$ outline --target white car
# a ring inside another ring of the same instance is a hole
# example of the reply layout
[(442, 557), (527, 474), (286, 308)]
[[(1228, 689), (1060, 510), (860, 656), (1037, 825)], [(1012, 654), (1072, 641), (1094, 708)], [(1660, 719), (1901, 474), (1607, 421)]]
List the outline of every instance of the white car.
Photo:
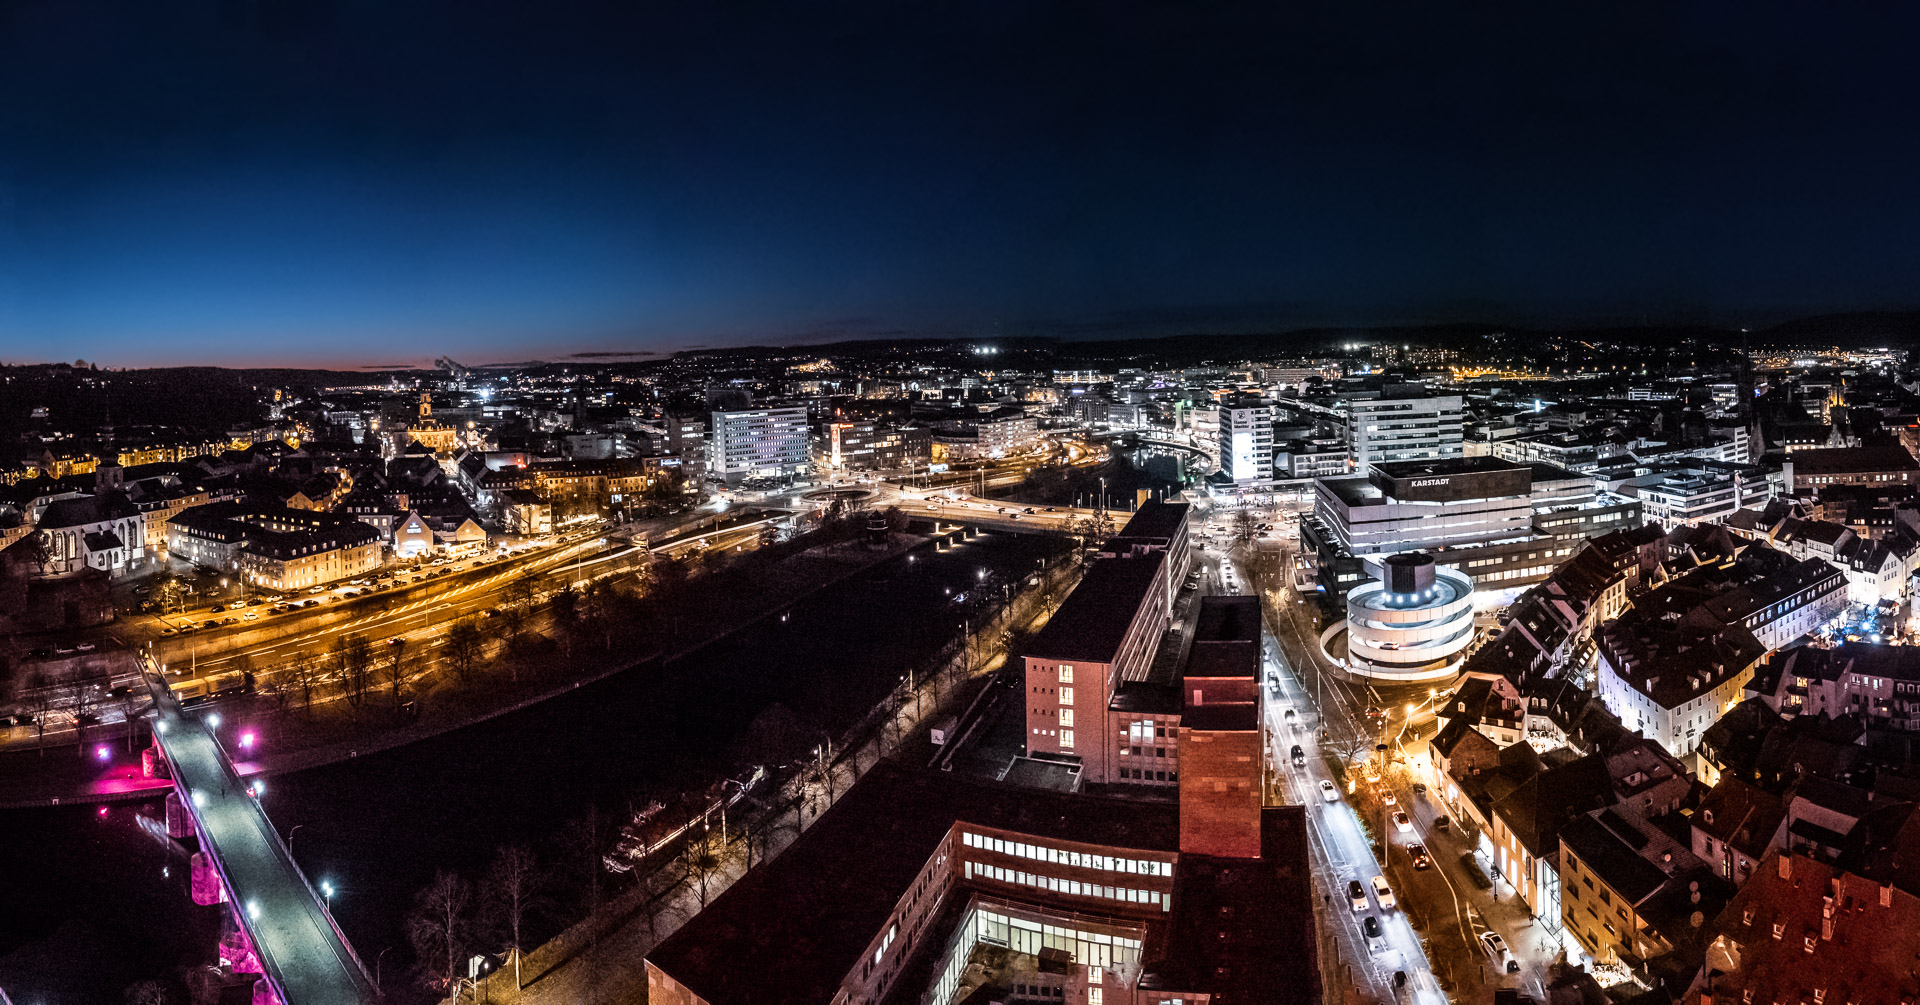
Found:
[(1397, 900), (1383, 876), (1377, 875), (1372, 879), (1372, 888), (1376, 899), (1382, 910), (1394, 910), (1397, 905)]
[(1319, 782), (1319, 786), (1323, 799), (1328, 802), (1333, 802), (1337, 801), (1339, 797), (1337, 787), (1329, 780), (1324, 779)]
[(1398, 811), (1392, 814), (1392, 818), (1394, 825), (1398, 832), (1403, 833), (1411, 833), (1414, 828), (1407, 813), (1403, 811)]

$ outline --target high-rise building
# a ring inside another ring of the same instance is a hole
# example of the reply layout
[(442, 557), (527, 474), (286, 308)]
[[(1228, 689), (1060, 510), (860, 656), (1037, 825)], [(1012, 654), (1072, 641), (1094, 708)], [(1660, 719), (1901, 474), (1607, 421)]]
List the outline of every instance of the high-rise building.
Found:
[(1235, 395), (1221, 402), (1219, 409), (1220, 463), (1224, 474), (1237, 483), (1269, 478), (1272, 472), (1274, 410), (1270, 401), (1251, 395)]
[(711, 412), (707, 465), (711, 474), (733, 487), (750, 480), (783, 480), (805, 474), (809, 466), (809, 439), (806, 408), (801, 406)]
[(1351, 454), (1355, 471), (1366, 471), (1375, 463), (1461, 458), (1464, 453), (1463, 422), (1464, 400), (1458, 395), (1436, 396), (1422, 393), (1392, 392), (1379, 398), (1355, 400), (1348, 405)]

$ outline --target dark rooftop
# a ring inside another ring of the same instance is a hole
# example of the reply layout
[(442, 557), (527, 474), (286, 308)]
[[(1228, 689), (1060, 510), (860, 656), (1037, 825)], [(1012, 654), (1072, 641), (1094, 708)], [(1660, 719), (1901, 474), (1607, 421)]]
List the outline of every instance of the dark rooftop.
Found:
[(1136, 613), (1146, 599), (1157, 572), (1166, 559), (1165, 552), (1149, 551), (1139, 554), (1098, 559), (1027, 647), (1026, 655), (1040, 658), (1101, 663), (1112, 663)]
[(1117, 537), (1124, 539), (1170, 539), (1176, 536), (1188, 517), (1189, 505), (1185, 503), (1171, 503), (1155, 500), (1141, 506), (1120, 530)]

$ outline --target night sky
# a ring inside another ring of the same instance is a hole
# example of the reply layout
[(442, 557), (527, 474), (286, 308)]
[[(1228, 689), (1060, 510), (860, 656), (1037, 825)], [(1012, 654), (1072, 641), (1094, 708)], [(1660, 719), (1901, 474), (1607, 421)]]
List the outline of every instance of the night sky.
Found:
[(1262, 2), (1201, 12), (1186, 4), (684, 2), (195, 0), (162, 3), (0, 0), (0, 359), (365, 365), (424, 361), (442, 352), (470, 362), (897, 334), (1118, 336), (1475, 318), (1539, 322), (1688, 318), (1754, 324), (1822, 310), (1916, 307), (1919, 155), (1911, 5), (1470, 4), (1368, 6)]

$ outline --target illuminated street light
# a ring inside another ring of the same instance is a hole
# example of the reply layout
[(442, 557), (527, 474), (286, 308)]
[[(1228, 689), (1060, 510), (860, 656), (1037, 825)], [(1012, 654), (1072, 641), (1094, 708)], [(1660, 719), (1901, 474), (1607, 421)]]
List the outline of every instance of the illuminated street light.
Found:
[(221, 717), (217, 712), (210, 714), (207, 718), (207, 724), (210, 729), (217, 729), (221, 723)]
[(240, 737), (240, 746), (244, 749), (250, 750), (255, 742), (255, 734), (249, 731), (243, 733)]
[(96, 747), (96, 755), (97, 759), (103, 762), (107, 761), (110, 757), (109, 748), (103, 744)]

